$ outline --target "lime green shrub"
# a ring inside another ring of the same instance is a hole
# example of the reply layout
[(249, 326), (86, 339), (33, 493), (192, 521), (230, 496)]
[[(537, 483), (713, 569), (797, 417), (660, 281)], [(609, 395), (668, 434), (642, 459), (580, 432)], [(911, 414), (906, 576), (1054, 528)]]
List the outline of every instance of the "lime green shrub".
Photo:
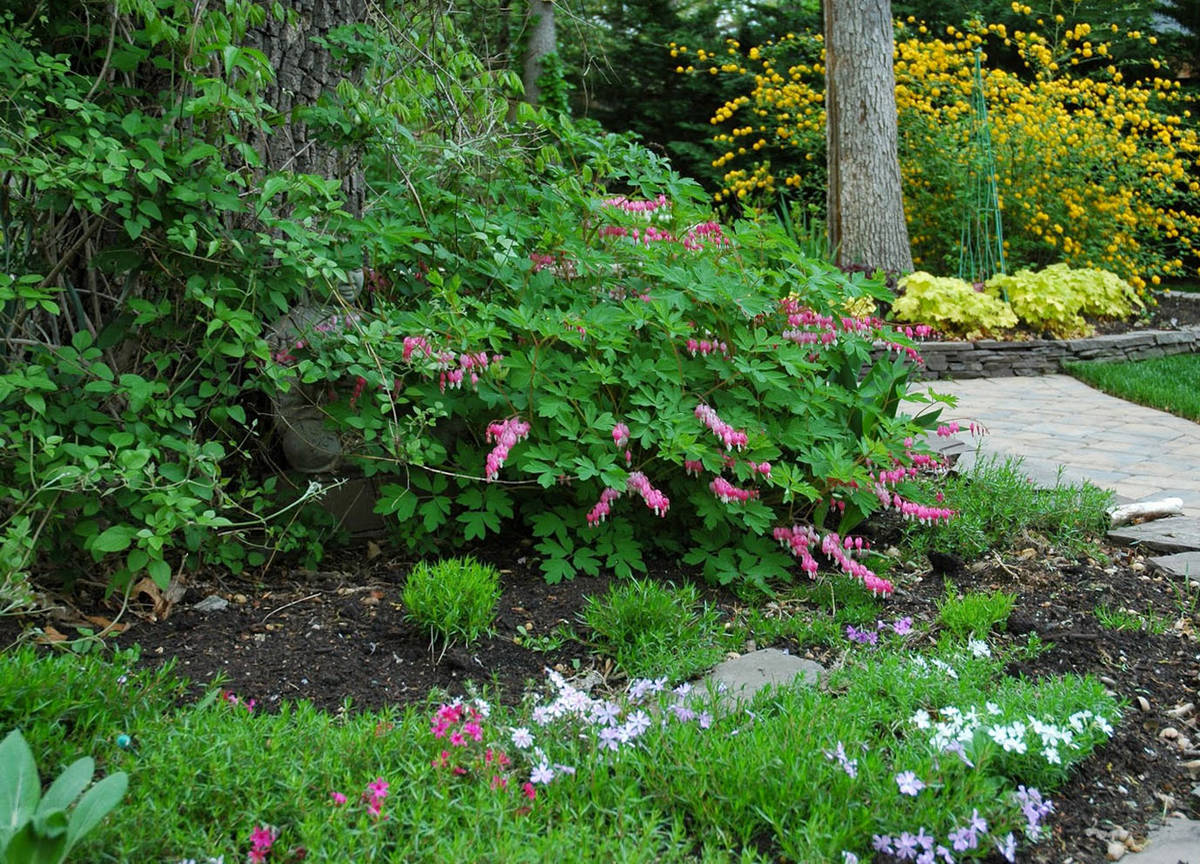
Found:
[(468, 557), (443, 560), (431, 566), (424, 562), (418, 563), (408, 576), (402, 596), (409, 617), (419, 624), (429, 628), (431, 635), (439, 634), (447, 645), (460, 638), (468, 645), (476, 641), (493, 623), (496, 605), (500, 596), (499, 572), (493, 567)]
[(1114, 274), (1094, 268), (1072, 269), (1063, 262), (1048, 267), (1037, 273), (1022, 269), (1011, 275), (997, 275), (987, 282), (987, 291), (994, 297), (1005, 296), (1021, 321), (1060, 338), (1089, 335), (1094, 331), (1082, 317), (1119, 319), (1127, 317), (1144, 304), (1130, 284)]
[(973, 339), (1017, 326), (1017, 318), (1009, 304), (975, 288), (964, 280), (951, 277), (937, 277), (919, 270), (901, 279), (899, 285), (901, 294), (893, 304), (892, 311), (897, 320), (930, 324), (945, 334)]
[(892, 306), (893, 315), (897, 320), (930, 324), (947, 335), (976, 338), (1014, 327), (1019, 322), (1061, 338), (1090, 335), (1094, 330), (1083, 317), (1114, 319), (1125, 318), (1144, 306), (1136, 291), (1129, 283), (1112, 273), (1094, 268), (1073, 269), (1061, 262), (1036, 273), (1028, 270), (995, 276), (979, 289), (959, 278), (938, 277), (919, 271), (904, 277), (899, 284), (902, 294)]

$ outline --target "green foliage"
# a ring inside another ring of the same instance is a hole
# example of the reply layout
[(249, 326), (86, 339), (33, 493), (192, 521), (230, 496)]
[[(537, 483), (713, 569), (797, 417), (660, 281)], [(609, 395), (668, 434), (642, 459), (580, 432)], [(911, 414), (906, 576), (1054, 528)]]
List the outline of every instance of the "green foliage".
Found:
[(1073, 269), (1061, 262), (1035, 273), (1025, 270), (995, 276), (987, 282), (988, 292), (994, 297), (1005, 297), (1019, 318), (1036, 329), (1046, 331), (1059, 338), (1091, 334), (1092, 330), (1082, 316), (1104, 319), (1123, 319), (1144, 305), (1134, 288), (1113, 273), (1091, 268)]
[[(83, 15), (48, 31), (16, 25), (0, 34), (0, 74), (28, 85), (7, 95), (0, 114), (0, 166), (11, 179), (3, 251), (11, 274), (0, 286), (9, 336), (0, 373), (0, 476), (0, 547), (9, 603), (29, 602), (27, 573), (47, 573), (68, 584), (86, 571), (125, 588), (145, 574), (164, 587), (178, 569), (212, 562), (235, 570), (264, 564), (282, 550), (319, 557), (330, 536), (311, 491), (290, 505), (272, 475), (281, 458), (272, 403), (298, 396), (346, 454), (340, 469), (382, 476), (378, 511), (395, 519), (397, 537), (422, 554), (494, 534), (516, 519), (534, 534), (546, 578), (641, 571), (647, 547), (703, 564), (710, 579), (758, 587), (790, 578), (792, 558), (770, 536), (781, 525), (845, 534), (879, 506), (868, 481), (872, 472), (910, 458), (903, 443), (915, 427), (895, 415), (912, 367), (906, 359), (870, 359), (876, 340), (912, 347), (876, 320), (832, 328), (833, 342), (802, 342), (821, 328), (789, 321), (797, 315), (841, 317), (846, 301), (886, 299), (882, 284), (807, 261), (778, 227), (747, 222), (726, 230), (711, 222), (699, 187), (632, 142), (519, 105), (517, 125), (505, 126), (514, 77), (489, 71), (449, 21), (425, 11), (336, 30), (320, 44), (357, 73), (297, 111), (318, 146), (350, 164), (361, 161), (371, 198), (361, 212), (346, 205), (337, 179), (270, 169), (260, 142), (282, 136), (285, 117), (265, 101), (272, 70), (245, 37), (267, 12), (241, 2), (193, 15), (191, 8), (140, 4), (111, 60), (131, 86), (102, 86), (103, 63), (58, 50), (61, 33), (89, 39)], [(665, 523), (625, 499), (610, 518), (589, 526), (585, 516), (606, 489), (625, 494), (639, 487), (671, 499)], [(299, 305), (315, 310), (290, 344), (267, 343), (272, 323)], [(748, 438), (736, 457), (696, 416), (701, 405)], [(336, 292), (366, 260), (367, 293), (352, 307)], [(655, 204), (654, 221), (607, 202), (617, 189)], [(487, 430), (507, 424), (524, 430), (499, 453)], [(719, 477), (749, 498), (719, 500), (711, 486)], [(632, 430), (625, 456), (610, 436), (617, 422)], [(689, 351), (689, 340), (724, 345), (721, 351)], [(684, 460), (700, 463), (700, 479), (683, 473)]]
[(993, 628), (1003, 629), (1014, 606), (1017, 595), (999, 591), (958, 593), (949, 582), (946, 587), (946, 596), (937, 603), (939, 621), (950, 633), (961, 636), (971, 635), (980, 638), (986, 637)]
[(1181, 354), (1141, 361), (1113, 363), (1081, 362), (1065, 364), (1065, 371), (1096, 388), (1123, 399), (1162, 410), (1200, 423), (1200, 389), (1195, 385), (1200, 379), (1200, 354)]
[(954, 277), (936, 277), (924, 271), (917, 271), (903, 277), (899, 283), (899, 295), (892, 306), (893, 315), (899, 320), (929, 324), (945, 334), (975, 338), (1017, 326), (1017, 317), (1007, 304), (976, 288), (965, 281)]
[(946, 502), (958, 515), (938, 531), (922, 525), (910, 526), (904, 544), (917, 555), (935, 551), (974, 560), (991, 550), (1004, 551), (1023, 539), (1027, 531), (1043, 533), (1051, 543), (1073, 552), (1087, 551), (1089, 542), (1106, 528), (1108, 521), (1106, 510), (1112, 499), (1112, 493), (1090, 484), (1068, 484), (1059, 480), (1052, 489), (1037, 489), (1021, 469), (1021, 459), (992, 457), (977, 458), (968, 471), (949, 477), (944, 490)]
[(603, 597), (589, 597), (582, 615), (583, 622), (593, 634), (593, 641), (600, 650), (614, 659), (619, 667), (630, 677), (652, 677), (665, 676), (672, 681), (688, 679), (711, 668), (723, 658), (722, 630), (716, 610), (701, 602), (695, 585), (687, 584), (679, 588), (648, 579), (632, 579), (614, 584)]
[(1099, 625), (1105, 629), (1116, 630), (1143, 631), (1158, 634), (1165, 632), (1169, 628), (1169, 623), (1164, 617), (1153, 615), (1143, 615), (1131, 609), (1123, 607), (1114, 607), (1102, 602), (1094, 608), (1093, 613)]
[(470, 646), (491, 627), (500, 595), (500, 580), (498, 571), (492, 566), (467, 557), (442, 560), (432, 565), (420, 561), (408, 574), (402, 596), (408, 615), (418, 624), (441, 636), (447, 646), (461, 637), (465, 645)]
[(954, 277), (935, 277), (920, 270), (899, 280), (901, 294), (893, 305), (893, 313), (898, 320), (928, 323), (948, 334), (973, 338), (1014, 327), (1020, 322), (1060, 338), (1091, 334), (1093, 328), (1082, 318), (1119, 319), (1128, 317), (1144, 305), (1132, 286), (1111, 272), (1090, 268), (1073, 269), (1060, 262), (1036, 273), (1026, 270), (994, 276), (983, 286), (975, 286)]
[(93, 829), (124, 797), (128, 784), (128, 776), (123, 772), (112, 773), (88, 789), (95, 772), (95, 762), (89, 757), (82, 758), (67, 767), (43, 794), (32, 751), (19, 730), (14, 729), (0, 743), (0, 797), (0, 861), (22, 864), (29, 862), (62, 863), (81, 838)]

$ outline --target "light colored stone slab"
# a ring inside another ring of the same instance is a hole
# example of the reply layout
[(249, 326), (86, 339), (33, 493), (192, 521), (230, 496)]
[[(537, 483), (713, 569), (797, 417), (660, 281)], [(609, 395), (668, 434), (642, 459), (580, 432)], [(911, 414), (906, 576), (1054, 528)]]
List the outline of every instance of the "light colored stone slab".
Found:
[(1187, 516), (1179, 516), (1115, 529), (1109, 532), (1109, 537), (1117, 542), (1128, 545), (1137, 545), (1154, 550), (1172, 553), (1200, 550), (1200, 519)]
[(1128, 855), (1124, 860), (1143, 864), (1200, 864), (1200, 821), (1183, 818), (1173, 818), (1150, 832), (1144, 850), (1140, 853)]
[(814, 661), (796, 657), (772, 647), (751, 652), (722, 662), (705, 678), (719, 689), (723, 688), (723, 698), (731, 703), (748, 702), (766, 686), (778, 687), (796, 684), (815, 686), (825, 672), (824, 667)]
[(1155, 569), (1160, 570), (1172, 576), (1200, 579), (1200, 551), (1190, 551), (1170, 555), (1153, 557), (1149, 558), (1149, 564)]

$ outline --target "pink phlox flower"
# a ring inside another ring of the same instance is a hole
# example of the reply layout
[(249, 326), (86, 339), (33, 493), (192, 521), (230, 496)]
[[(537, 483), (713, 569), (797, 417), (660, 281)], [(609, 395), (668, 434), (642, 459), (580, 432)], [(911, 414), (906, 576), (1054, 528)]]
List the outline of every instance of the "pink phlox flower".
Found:
[(507, 788), (507, 780), (500, 775), (493, 775), (490, 781), (490, 788), (493, 790), (503, 790)]
[(537, 791), (531, 782), (525, 782), (522, 786), (522, 793), (531, 801), (536, 799)]
[(464, 736), (461, 731), (456, 730), (450, 734), (450, 742), (452, 746), (459, 747), (466, 746), (466, 741)]
[(330, 792), (331, 799), (335, 805), (340, 806), (347, 803), (347, 796), (337, 791)]
[(479, 743), (482, 739), (482, 729), (478, 723), (471, 722), (463, 725), (463, 732), (475, 741)]
[(374, 798), (383, 799), (388, 796), (389, 784), (384, 778), (378, 777), (367, 785), (367, 793)]

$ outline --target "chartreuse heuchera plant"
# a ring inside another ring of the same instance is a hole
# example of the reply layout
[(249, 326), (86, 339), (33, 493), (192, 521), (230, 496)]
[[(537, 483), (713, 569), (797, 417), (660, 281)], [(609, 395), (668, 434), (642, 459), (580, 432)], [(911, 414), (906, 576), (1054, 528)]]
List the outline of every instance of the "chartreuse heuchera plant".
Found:
[(1011, 274), (996, 274), (985, 283), (971, 284), (955, 277), (936, 277), (922, 270), (906, 275), (899, 280), (900, 295), (892, 305), (892, 313), (898, 321), (925, 323), (948, 335), (967, 337), (995, 336), (1022, 323), (1060, 338), (1091, 335), (1094, 328), (1084, 319), (1122, 319), (1145, 307), (1144, 303), (1130, 284), (1112, 273), (1094, 268), (1074, 269), (1060, 262), (1039, 271), (1021, 270)]

